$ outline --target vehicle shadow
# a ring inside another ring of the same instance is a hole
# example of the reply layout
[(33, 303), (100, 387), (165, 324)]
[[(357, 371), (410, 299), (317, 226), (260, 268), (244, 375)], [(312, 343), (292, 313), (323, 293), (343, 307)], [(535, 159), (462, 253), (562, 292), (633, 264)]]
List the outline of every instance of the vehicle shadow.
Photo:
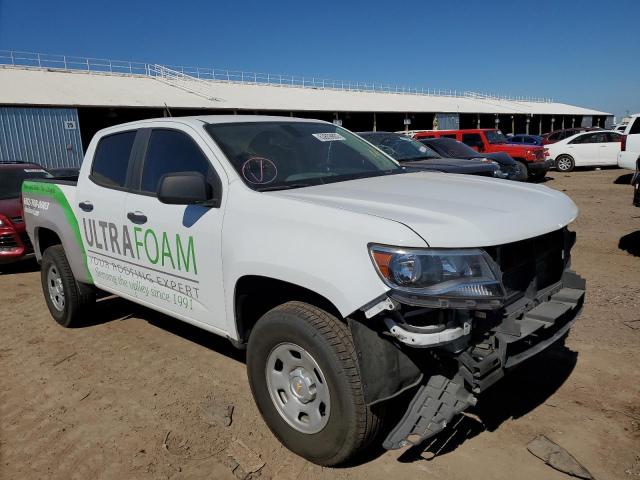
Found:
[(530, 177), (528, 181), (530, 182), (528, 183), (539, 184), (543, 184), (554, 180), (554, 178), (546, 175), (543, 177)]
[(478, 405), (454, 420), (451, 425), (438, 435), (417, 446), (407, 449), (399, 458), (399, 462), (408, 463), (420, 460), (431, 460), (438, 456), (445, 455), (454, 451), (466, 441), (486, 431), (493, 432), (506, 420), (520, 418), (541, 405), (565, 382), (575, 367), (577, 360), (577, 352), (573, 352), (560, 342), (521, 365), (515, 372), (507, 376), (479, 397)]
[(20, 260), (15, 262), (4, 264), (0, 264), (0, 275), (11, 275), (18, 274), (35, 272), (40, 270), (40, 266), (34, 258), (30, 259)]
[(633, 256), (640, 257), (640, 230), (627, 234), (620, 238), (618, 246), (619, 249), (625, 251)]
[(626, 173), (628, 174), (623, 174), (619, 176), (615, 179), (613, 183), (615, 184), (630, 185), (632, 177), (633, 177), (633, 173)]
[(78, 328), (87, 328), (115, 321), (125, 321), (131, 318), (141, 319), (156, 327), (183, 338), (191, 342), (229, 357), (244, 364), (246, 355), (244, 351), (234, 347), (230, 341), (220, 336), (206, 331), (202, 329), (114, 295), (100, 294), (96, 303), (96, 307), (92, 313)]

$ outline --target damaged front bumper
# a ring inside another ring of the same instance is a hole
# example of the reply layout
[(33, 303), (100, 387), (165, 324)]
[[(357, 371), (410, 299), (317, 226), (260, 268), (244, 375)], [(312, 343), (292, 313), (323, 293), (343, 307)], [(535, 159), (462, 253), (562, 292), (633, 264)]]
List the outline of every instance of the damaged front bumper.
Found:
[[(565, 336), (575, 321), (582, 308), (586, 285), (585, 280), (567, 269), (559, 282), (510, 304), (499, 312), (469, 311), (452, 313), (444, 324), (436, 328), (432, 325), (416, 326), (414, 321), (396, 310), (378, 313), (385, 326), (377, 342), (360, 322), (350, 322), (358, 353), (367, 403), (372, 404), (390, 398), (407, 389), (419, 386), (405, 414), (383, 443), (385, 449), (395, 449), (418, 444), (443, 430), (454, 417), (476, 403), (477, 396), (503, 377), (509, 370), (545, 349)], [(366, 352), (376, 352), (374, 362)]]

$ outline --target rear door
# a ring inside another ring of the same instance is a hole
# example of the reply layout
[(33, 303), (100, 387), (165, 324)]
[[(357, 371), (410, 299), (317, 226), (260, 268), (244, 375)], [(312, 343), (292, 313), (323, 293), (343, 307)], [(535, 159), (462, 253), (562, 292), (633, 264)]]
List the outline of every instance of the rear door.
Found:
[[(205, 325), (220, 334), (226, 333), (226, 322), (222, 271), (221, 238), (226, 189), (222, 187), (227, 184), (226, 175), (205, 140), (192, 127), (179, 123), (164, 122), (145, 131), (144, 153), (137, 168), (138, 176), (134, 180), (134, 187), (127, 199), (126, 211), (134, 234), (136, 247), (140, 250), (139, 261), (149, 275), (137, 297), (156, 309), (194, 323)], [(198, 172), (205, 176), (211, 187), (222, 195), (219, 207), (207, 207), (196, 205), (171, 205), (161, 203), (156, 196), (162, 175), (180, 172)]]
[(604, 166), (611, 165), (617, 165), (617, 161), (618, 153), (620, 152), (622, 136), (618, 133), (614, 132), (600, 132), (598, 137), (600, 141), (599, 144), (599, 164)]
[(91, 164), (83, 164), (80, 179), (77, 186), (76, 197), (78, 204), (74, 206), (87, 257), (87, 266), (96, 286), (112, 293), (128, 295), (129, 269), (134, 266), (129, 258), (127, 246), (122, 243), (124, 233), (122, 229), (127, 223), (125, 209), (131, 163), (135, 154), (134, 148), (138, 130), (130, 129), (109, 134), (100, 138), (95, 146), (87, 150), (87, 158), (93, 158)]

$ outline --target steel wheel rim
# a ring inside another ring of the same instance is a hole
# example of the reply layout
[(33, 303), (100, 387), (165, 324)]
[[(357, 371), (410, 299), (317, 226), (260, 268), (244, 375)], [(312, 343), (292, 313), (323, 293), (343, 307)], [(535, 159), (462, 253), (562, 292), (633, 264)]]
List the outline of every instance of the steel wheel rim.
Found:
[(59, 311), (63, 311), (65, 306), (65, 300), (64, 289), (61, 276), (56, 266), (51, 264), (47, 273), (47, 283), (50, 299), (55, 308)]
[(558, 169), (562, 171), (566, 171), (570, 169), (571, 165), (571, 163), (569, 159), (565, 158), (562, 158), (558, 160), (557, 165)]
[(269, 354), (266, 364), (265, 372), (268, 390), (272, 401), (280, 416), (293, 428), (301, 433), (312, 434), (320, 432), (328, 423), (330, 412), (330, 395), (325, 376), (313, 356), (303, 348), (293, 343), (286, 342), (277, 345)]

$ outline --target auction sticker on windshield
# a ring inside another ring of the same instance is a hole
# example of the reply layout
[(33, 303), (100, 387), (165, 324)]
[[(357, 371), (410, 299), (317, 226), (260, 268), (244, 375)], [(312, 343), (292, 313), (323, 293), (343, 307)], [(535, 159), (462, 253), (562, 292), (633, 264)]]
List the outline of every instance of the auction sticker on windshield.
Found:
[(312, 134), (314, 137), (323, 142), (332, 141), (344, 141), (345, 139), (344, 137), (337, 133), (327, 132), (325, 133), (318, 133)]

